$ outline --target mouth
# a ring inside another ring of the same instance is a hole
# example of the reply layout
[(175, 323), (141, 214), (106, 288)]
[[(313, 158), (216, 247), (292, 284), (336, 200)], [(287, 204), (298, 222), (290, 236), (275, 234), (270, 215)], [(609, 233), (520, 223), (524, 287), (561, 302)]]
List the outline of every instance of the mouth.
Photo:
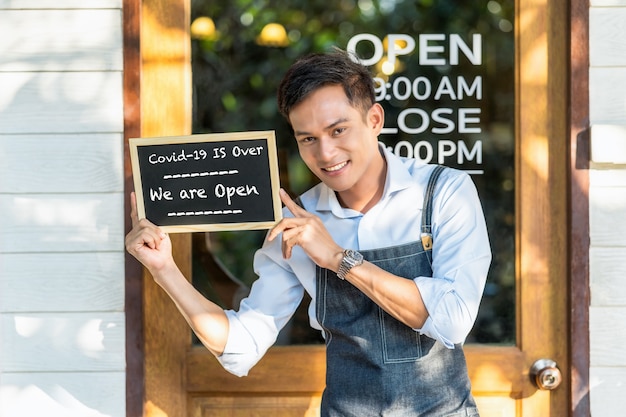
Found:
[(345, 167), (348, 163), (348, 161), (344, 161), (340, 163), (335, 165), (323, 168), (322, 169), (323, 171), (331, 173), (334, 172), (338, 171)]

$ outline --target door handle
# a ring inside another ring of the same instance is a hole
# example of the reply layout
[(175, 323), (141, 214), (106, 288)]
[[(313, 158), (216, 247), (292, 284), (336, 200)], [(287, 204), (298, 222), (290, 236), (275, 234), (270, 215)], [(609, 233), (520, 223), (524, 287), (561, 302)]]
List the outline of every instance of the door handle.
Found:
[(548, 359), (538, 359), (532, 366), (530, 370), (530, 376), (534, 384), (541, 390), (554, 390), (562, 383), (562, 375), (555, 361)]

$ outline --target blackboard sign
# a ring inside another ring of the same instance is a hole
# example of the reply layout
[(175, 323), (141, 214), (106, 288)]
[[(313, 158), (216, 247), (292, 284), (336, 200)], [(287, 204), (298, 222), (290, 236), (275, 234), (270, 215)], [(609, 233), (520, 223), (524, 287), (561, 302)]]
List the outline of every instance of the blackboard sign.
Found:
[(129, 140), (130, 151), (139, 218), (146, 218), (168, 232), (269, 229), (281, 219), (281, 204), (279, 196), (279, 179), (275, 135), (274, 131), (260, 131), (151, 138), (135, 138)]

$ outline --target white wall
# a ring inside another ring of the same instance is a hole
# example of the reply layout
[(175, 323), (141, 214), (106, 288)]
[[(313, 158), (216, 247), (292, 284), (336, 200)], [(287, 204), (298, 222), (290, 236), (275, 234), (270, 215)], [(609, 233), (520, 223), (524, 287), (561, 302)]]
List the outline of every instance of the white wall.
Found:
[(125, 416), (124, 264), (123, 245), (123, 175), (122, 28), (121, 0), (0, 0), (0, 417), (44, 416)]
[(592, 131), (592, 147), (596, 147), (592, 159), (596, 158), (601, 163), (593, 163), (590, 173), (590, 226), (591, 230), (590, 271), (591, 299), (590, 318), (591, 364), (591, 401), (592, 415), (598, 417), (623, 415), (626, 408), (626, 356), (623, 351), (626, 344), (626, 0), (592, 0), (590, 14), (590, 108)]

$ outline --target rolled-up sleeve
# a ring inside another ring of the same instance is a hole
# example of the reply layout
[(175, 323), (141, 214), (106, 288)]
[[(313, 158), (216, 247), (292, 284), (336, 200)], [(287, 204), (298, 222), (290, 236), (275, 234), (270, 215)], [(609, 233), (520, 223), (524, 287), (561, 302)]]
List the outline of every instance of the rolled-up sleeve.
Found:
[(447, 348), (454, 348), (455, 344), (463, 343), (475, 322), (483, 292), (491, 259), (491, 252), (482, 208), (474, 185), (467, 174), (459, 173), (457, 177), (447, 180), (435, 195), (433, 217), (433, 277), (418, 277), (414, 279), (429, 314), (428, 318), (422, 328), (416, 330), (443, 343)]

